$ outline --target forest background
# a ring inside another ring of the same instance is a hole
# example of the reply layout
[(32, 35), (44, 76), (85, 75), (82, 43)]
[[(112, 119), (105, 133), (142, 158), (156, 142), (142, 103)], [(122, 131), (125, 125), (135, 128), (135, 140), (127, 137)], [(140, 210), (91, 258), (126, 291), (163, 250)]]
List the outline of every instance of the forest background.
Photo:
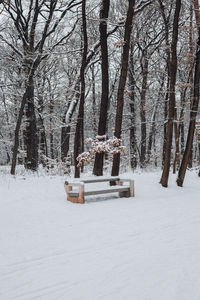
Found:
[[(185, 174), (187, 168), (198, 168), (200, 161), (200, 119), (198, 110), (200, 69), (199, 36), (199, 5), (197, 0), (155, 0), (103, 1), (75, 0), (68, 1), (48, 0), (14, 0), (2, 1), (0, 5), (0, 148), (0, 165), (10, 165), (12, 174), (16, 174), (16, 165), (22, 165), (30, 171), (37, 171), (39, 166), (43, 166), (48, 174), (56, 173), (63, 174), (75, 172), (75, 177), (79, 177), (84, 165), (79, 169), (77, 158), (82, 152), (86, 153), (85, 162), (93, 156), (92, 166), (94, 175), (103, 175), (104, 171), (115, 175), (129, 169), (156, 167), (162, 168), (161, 184), (167, 188), (170, 166), (174, 173), (178, 171), (177, 185), (182, 186)], [(107, 139), (111, 139), (115, 149), (111, 155), (102, 151), (108, 143)], [(96, 149), (88, 154), (89, 146), (83, 142), (87, 138), (91, 138)], [(121, 140), (126, 149), (126, 154), (122, 154)]]

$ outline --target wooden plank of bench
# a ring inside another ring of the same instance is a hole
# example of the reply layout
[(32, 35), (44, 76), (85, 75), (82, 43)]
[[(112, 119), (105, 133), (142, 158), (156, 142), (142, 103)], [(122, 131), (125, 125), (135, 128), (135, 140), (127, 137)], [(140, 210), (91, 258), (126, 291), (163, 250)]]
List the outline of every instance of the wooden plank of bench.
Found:
[(118, 177), (103, 177), (105, 178), (101, 178), (87, 179), (83, 180), (84, 183), (91, 183), (102, 182), (113, 181), (117, 181), (121, 179)]
[[(100, 177), (96, 178), (84, 179), (79, 180), (84, 183), (92, 183), (101, 182), (114, 181), (118, 181), (121, 179), (118, 177), (105, 177), (99, 178)], [(78, 179), (77, 181), (69, 182), (71, 181), (67, 182), (66, 180), (66, 184), (77, 183), (79, 183)]]
[[(116, 186), (112, 186), (114, 187), (110, 187), (107, 189), (96, 190), (86, 191), (84, 193), (85, 196), (100, 194), (112, 193), (119, 192), (130, 192), (130, 187), (128, 186), (122, 186), (118, 187)], [(70, 197), (78, 197), (79, 193), (77, 190), (77, 192), (75, 191), (70, 191), (69, 193)]]

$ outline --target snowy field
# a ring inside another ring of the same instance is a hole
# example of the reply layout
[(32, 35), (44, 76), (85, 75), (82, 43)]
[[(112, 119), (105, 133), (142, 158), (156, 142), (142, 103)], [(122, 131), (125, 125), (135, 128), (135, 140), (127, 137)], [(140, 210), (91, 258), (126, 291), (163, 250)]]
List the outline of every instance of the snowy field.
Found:
[(13, 178), (8, 175), (0, 175), (0, 300), (31, 300), (35, 299), (48, 300), (194, 300), (200, 300), (200, 179), (195, 172), (187, 174), (183, 189), (176, 187), (174, 176), (170, 175), (170, 184), (168, 189), (163, 188), (158, 184), (161, 172), (133, 174), (135, 180), (136, 198), (119, 198), (115, 195), (98, 196), (88, 199), (84, 205), (74, 204), (67, 202), (63, 185), (66, 178), (60, 177), (32, 176)]

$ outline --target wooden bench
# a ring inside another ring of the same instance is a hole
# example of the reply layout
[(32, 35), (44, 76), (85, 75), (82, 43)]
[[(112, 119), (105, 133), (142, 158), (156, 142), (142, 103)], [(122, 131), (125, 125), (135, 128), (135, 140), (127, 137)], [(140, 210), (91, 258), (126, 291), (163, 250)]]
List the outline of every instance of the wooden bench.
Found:
[[(76, 180), (72, 182), (66, 181), (65, 181), (64, 185), (67, 196), (67, 200), (72, 202), (75, 203), (81, 203), (81, 204), (85, 203), (85, 196), (101, 194), (114, 193), (116, 192), (119, 193), (119, 197), (134, 197), (134, 180), (130, 179), (123, 179), (119, 177), (97, 177), (99, 178), (86, 179), (79, 181), (81, 180)], [(111, 182), (114, 181), (116, 185), (109, 186), (103, 186), (103, 188), (100, 188), (92, 190), (85, 189), (85, 185), (87, 184), (94, 183)], [(124, 184), (124, 183), (129, 183), (125, 185)]]

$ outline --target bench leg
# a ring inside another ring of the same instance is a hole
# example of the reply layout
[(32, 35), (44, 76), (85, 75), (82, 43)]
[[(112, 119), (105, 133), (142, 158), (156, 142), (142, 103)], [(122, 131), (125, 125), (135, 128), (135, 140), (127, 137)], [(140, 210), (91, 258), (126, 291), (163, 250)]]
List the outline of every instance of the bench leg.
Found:
[(126, 198), (130, 197), (130, 189), (129, 191), (125, 191), (119, 192), (119, 197), (128, 197)]
[(130, 180), (130, 197), (134, 197), (135, 195), (134, 181), (135, 180)]
[(85, 203), (84, 194), (84, 185), (81, 184), (79, 190), (78, 202), (76, 203), (84, 204)]
[(135, 196), (134, 181), (135, 180), (132, 180), (128, 179), (130, 180), (122, 179), (119, 181), (118, 180), (118, 185), (123, 185), (124, 181), (129, 181), (130, 187), (130, 191), (128, 192), (121, 192), (120, 191), (119, 195), (123, 195), (123, 193), (124, 193), (124, 196), (119, 196), (122, 197), (133, 197)]
[[(67, 200), (74, 203), (78, 203), (83, 204), (85, 203), (84, 194), (84, 184), (82, 183), (68, 184), (66, 181), (64, 186), (66, 191), (67, 196)], [(71, 197), (69, 194), (70, 191), (72, 191), (73, 186), (78, 186), (79, 192), (78, 197)]]

